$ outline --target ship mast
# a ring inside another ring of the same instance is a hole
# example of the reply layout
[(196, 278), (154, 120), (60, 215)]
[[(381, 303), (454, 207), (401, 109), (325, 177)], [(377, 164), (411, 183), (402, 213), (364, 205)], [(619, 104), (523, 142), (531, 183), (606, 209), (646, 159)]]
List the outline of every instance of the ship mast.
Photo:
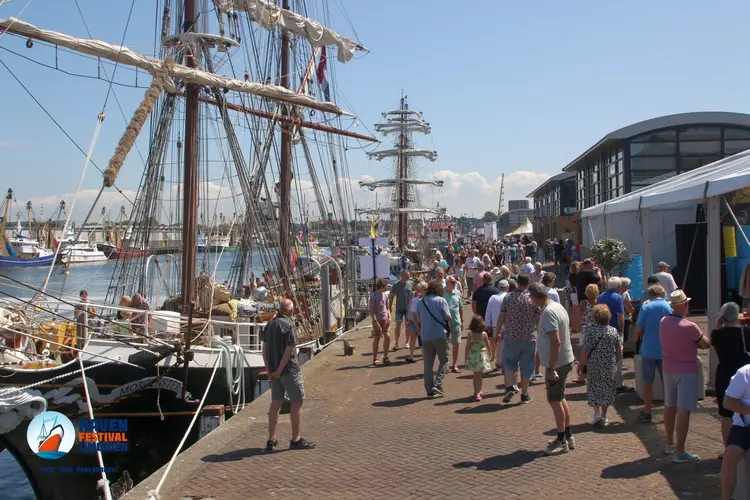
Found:
[[(281, 122), (281, 131), (280, 170), (279, 195), (279, 259), (288, 259), (291, 254), (290, 249), (290, 242), (291, 202), (290, 198), (292, 170), (291, 163), (291, 151), (292, 129), (288, 122)], [(288, 30), (281, 30), (281, 65), (280, 86), (288, 89), (290, 87), (289, 74), (290, 44), (290, 36)], [(281, 274), (285, 290), (290, 291), (291, 287), (287, 273), (282, 271)], [(284, 102), (282, 106), (282, 115), (290, 115), (288, 108)], [(289, 0), (282, 0), (282, 9), (289, 10)]]
[(504, 172), (501, 176), (501, 181), (500, 192), (498, 208), (497, 212), (497, 216), (500, 217), (502, 214), (502, 208), (504, 193)]
[(424, 119), (421, 112), (409, 108), (406, 95), (402, 95), (398, 109), (382, 113), (384, 121), (375, 125), (375, 130), (384, 134), (399, 133), (394, 145), (394, 149), (378, 150), (367, 155), (378, 160), (395, 157), (395, 178), (378, 180), (370, 182), (360, 182), (360, 186), (373, 190), (381, 188), (392, 188), (392, 207), (356, 210), (358, 214), (376, 214), (385, 213), (390, 214), (395, 231), (399, 249), (403, 252), (408, 247), (408, 234), (409, 214), (438, 214), (442, 212), (439, 208), (434, 209), (411, 206), (415, 200), (415, 190), (417, 186), (428, 185), (440, 187), (444, 184), (442, 180), (424, 180), (412, 178), (411, 157), (423, 157), (432, 162), (436, 161), (437, 151), (415, 148), (411, 135), (413, 133), (429, 134), (432, 128)]
[[(398, 195), (398, 208), (402, 209), (407, 207), (408, 199), (408, 185), (402, 181), (407, 178), (408, 166), (408, 158), (404, 153), (408, 146), (405, 128), (406, 113), (408, 106), (405, 95), (401, 97), (400, 108), (402, 112), (399, 117), (400, 127), (399, 141), (398, 170), (398, 185), (397, 189)], [(406, 248), (408, 241), (408, 214), (404, 212), (399, 212), (398, 217), (398, 245), (401, 252)]]
[[(197, 219), (198, 163), (197, 159), (199, 107), (199, 86), (187, 83), (185, 92), (186, 100), (184, 143), (184, 174), (183, 197), (182, 258), (182, 267), (181, 284), (183, 312), (187, 314), (193, 298), (197, 254)], [(193, 30), (193, 26), (196, 20), (196, 0), (184, 0), (184, 20), (183, 31), (187, 33)], [(197, 68), (197, 62), (194, 47), (190, 46), (185, 53), (186, 61), (188, 68)]]

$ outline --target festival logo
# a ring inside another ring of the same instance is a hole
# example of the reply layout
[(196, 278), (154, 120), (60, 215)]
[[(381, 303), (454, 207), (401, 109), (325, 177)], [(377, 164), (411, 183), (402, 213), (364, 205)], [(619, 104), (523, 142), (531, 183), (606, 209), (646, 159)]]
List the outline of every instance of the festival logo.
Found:
[(75, 429), (71, 421), (64, 415), (58, 412), (52, 411), (47, 411), (36, 416), (31, 422), (27, 430), (27, 442), (31, 450), (40, 458), (54, 460), (58, 459), (66, 455), (74, 446), (76, 439), (76, 434)]

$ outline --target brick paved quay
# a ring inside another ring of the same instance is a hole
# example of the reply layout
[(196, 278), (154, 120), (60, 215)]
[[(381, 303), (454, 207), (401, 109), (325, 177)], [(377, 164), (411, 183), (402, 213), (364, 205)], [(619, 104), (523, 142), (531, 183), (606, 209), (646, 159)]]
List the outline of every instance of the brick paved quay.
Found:
[[(524, 499), (528, 498), (617, 499), (719, 498), (720, 490), (720, 463), (717, 456), (722, 451), (714, 397), (707, 397), (692, 418), (687, 448), (704, 458), (699, 464), (673, 464), (662, 454), (664, 443), (661, 405), (654, 406), (654, 425), (636, 424), (641, 402), (634, 393), (619, 396), (607, 429), (594, 431), (590, 424), (592, 415), (582, 386), (568, 384), (577, 448), (566, 455), (548, 458), (541, 454), (553, 432), (554, 422), (541, 384), (532, 387), (533, 402), (522, 406), (517, 398), (509, 404), (501, 403), (502, 377), (495, 372), (484, 381), (485, 400), (478, 404), (469, 400), (472, 390), (470, 373), (446, 374), (444, 399), (426, 399), (421, 378), (422, 364), (404, 364), (404, 350), (392, 354), (393, 366), (371, 368), (369, 329), (347, 334), (356, 347), (354, 356), (344, 356), (340, 341), (304, 366), (307, 395), (303, 418), (303, 437), (318, 444), (316, 450), (286, 451), (291, 432), (288, 416), (282, 415), (279, 426), (280, 451), (270, 454), (260, 452), (266, 441), (269, 393), (182, 454), (161, 492), (160, 499), (334, 499), (401, 498), (405, 499), (482, 498)], [(124, 498), (142, 500), (162, 475), (158, 472)], [(633, 386), (633, 359), (625, 359), (626, 381)]]

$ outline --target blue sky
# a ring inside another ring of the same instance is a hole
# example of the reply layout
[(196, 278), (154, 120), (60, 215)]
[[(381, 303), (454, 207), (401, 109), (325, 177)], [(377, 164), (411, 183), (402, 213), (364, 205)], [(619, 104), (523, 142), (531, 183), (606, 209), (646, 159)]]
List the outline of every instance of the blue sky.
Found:
[[(500, 174), (506, 173), (506, 200), (522, 197), (608, 132), (637, 121), (672, 113), (708, 110), (750, 112), (747, 86), (750, 70), (745, 60), (746, 21), (750, 16), (750, 3), (737, 1), (662, 0), (657, 2), (544, 1), (526, 2), (459, 2), (443, 0), (330, 0), (334, 27), (343, 34), (353, 36), (352, 29), (339, 11), (343, 1), (358, 38), (372, 52), (346, 65), (336, 64), (336, 89), (370, 130), (382, 111), (396, 105), (403, 89), (413, 107), (423, 110), (434, 131), (423, 145), (439, 149), (438, 163), (424, 166), (423, 174), (439, 174), (447, 181), (438, 198), (455, 215), (496, 209)], [(50, 200), (75, 190), (83, 158), (1, 66), (0, 85), (3, 97), (0, 145), (1, 190), (13, 187), (19, 199)], [(34, 65), (0, 49), (0, 59), (6, 63), (85, 150), (107, 91), (106, 82), (74, 78)], [(78, 0), (94, 37), (119, 44), (131, 2)], [(72, 0), (33, 0), (20, 18), (35, 24), (85, 37), (86, 33)], [(134, 16), (124, 43), (145, 52), (153, 46), (154, 4), (151, 0), (135, 0)], [(112, 97), (94, 158), (100, 166), (105, 165), (123, 130), (124, 121)], [(354, 149), (347, 154), (352, 178), (384, 176), (386, 169)], [(36, 48), (28, 51), (16, 37), (3, 36), (0, 46), (53, 63), (54, 55)], [(123, 188), (136, 189), (143, 164), (130, 158), (119, 182)], [(116, 92), (128, 119), (144, 91), (117, 87)], [(27, 1), (15, 0), (0, 6), (0, 17), (16, 16)], [(86, 178), (85, 188), (97, 189), (101, 176), (92, 167)], [(76, 60), (61, 58), (62, 67), (75, 71)], [(145, 156), (145, 141), (138, 142)]]

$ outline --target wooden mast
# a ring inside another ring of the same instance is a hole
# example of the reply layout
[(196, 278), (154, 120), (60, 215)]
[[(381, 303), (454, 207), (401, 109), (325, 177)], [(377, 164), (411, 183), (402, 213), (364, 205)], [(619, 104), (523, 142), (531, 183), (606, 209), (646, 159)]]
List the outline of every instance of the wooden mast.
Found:
[[(291, 203), (290, 199), (292, 174), (291, 153), (292, 126), (284, 120), (281, 124), (280, 176), (279, 189), (279, 259), (289, 259), (291, 255), (290, 243)], [(281, 64), (280, 87), (290, 88), (289, 68), (290, 52), (290, 37), (288, 31), (281, 29)], [(288, 275), (283, 269), (287, 266), (281, 265), (281, 273), (284, 287), (287, 292), (291, 291), (291, 286)], [(282, 103), (282, 115), (291, 115), (287, 103)], [(289, 0), (282, 0), (282, 8), (289, 11)]]
[[(406, 119), (408, 115), (404, 113), (408, 108), (406, 101), (406, 97), (402, 95), (400, 109), (402, 112), (399, 117), (401, 128), (399, 137), (398, 172), (397, 176), (398, 180), (397, 189), (398, 189), (397, 200), (397, 205), (399, 209), (406, 208), (408, 204), (408, 187), (406, 183), (402, 182), (408, 175), (408, 159), (403, 151), (408, 147), (405, 126)], [(398, 212), (398, 246), (403, 253), (407, 245), (408, 225), (408, 214), (404, 212)]]
[[(182, 303), (183, 313), (188, 313), (193, 297), (196, 266), (197, 238), (197, 183), (198, 163), (197, 159), (199, 107), (199, 86), (187, 83), (185, 92), (186, 100), (184, 143), (184, 170), (183, 203), (182, 254), (182, 268), (181, 281)], [(187, 33), (193, 30), (193, 26), (196, 20), (196, 0), (184, 0), (184, 20), (183, 31)], [(185, 53), (187, 67), (197, 68), (196, 56), (192, 46)]]

